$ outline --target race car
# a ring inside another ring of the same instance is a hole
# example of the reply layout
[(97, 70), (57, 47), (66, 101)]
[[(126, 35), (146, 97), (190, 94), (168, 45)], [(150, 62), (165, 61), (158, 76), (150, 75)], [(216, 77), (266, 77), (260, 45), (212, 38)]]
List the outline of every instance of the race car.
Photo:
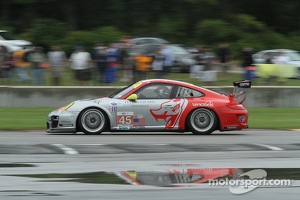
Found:
[(47, 133), (73, 133), (82, 132), (86, 134), (100, 134), (104, 132), (129, 131), (127, 132), (140, 131), (149, 132), (153, 131), (160, 132), (191, 132), (195, 134), (207, 135), (217, 130), (224, 131), (240, 130), (248, 127), (248, 112), (243, 103), (245, 99), (245, 93), (243, 88), (251, 88), (251, 81), (247, 80), (239, 81), (233, 83), (234, 87), (233, 93), (229, 95), (221, 94), (208, 89), (185, 82), (165, 79), (150, 79), (136, 82), (109, 96), (96, 99), (87, 99), (75, 101), (66, 106), (58, 108), (50, 113), (47, 118)]
[(191, 184), (198, 184), (210, 182), (215, 184), (219, 178), (226, 177), (232, 179), (240, 179), (244, 169), (236, 168), (179, 168), (177, 169), (151, 170), (147, 171), (122, 171), (115, 174), (127, 182), (133, 185), (150, 185), (164, 187), (176, 187), (191, 186)]

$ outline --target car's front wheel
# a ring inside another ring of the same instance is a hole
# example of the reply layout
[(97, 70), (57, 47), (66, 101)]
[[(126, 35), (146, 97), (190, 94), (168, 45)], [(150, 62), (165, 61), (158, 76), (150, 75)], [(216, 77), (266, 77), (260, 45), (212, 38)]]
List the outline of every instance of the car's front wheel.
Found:
[(218, 120), (216, 114), (212, 111), (208, 109), (204, 108), (200, 108), (191, 112), (188, 116), (187, 121), (187, 125), (190, 130), (193, 134), (197, 134), (206, 135), (210, 134), (214, 131), (215, 131), (217, 126)]
[(86, 134), (92, 135), (97, 134), (101, 134), (102, 131), (106, 128), (107, 122), (107, 118), (104, 112), (100, 110), (95, 108), (87, 108), (80, 113), (78, 120), (78, 124), (83, 132)]

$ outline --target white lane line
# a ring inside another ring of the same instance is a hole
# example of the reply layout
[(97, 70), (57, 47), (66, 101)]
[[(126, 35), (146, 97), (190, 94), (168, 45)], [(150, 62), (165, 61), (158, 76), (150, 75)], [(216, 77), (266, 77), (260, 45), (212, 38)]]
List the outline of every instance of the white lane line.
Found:
[(267, 148), (271, 150), (278, 151), (280, 151), (285, 150), (279, 147), (269, 145), (261, 144), (252, 144), (255, 145)]
[(76, 145), (89, 146), (103, 146), (108, 144), (78, 144)]
[(53, 144), (51, 145), (59, 148), (64, 151), (65, 155), (66, 154), (72, 155), (79, 154), (79, 152), (72, 148), (66, 146), (62, 144)]

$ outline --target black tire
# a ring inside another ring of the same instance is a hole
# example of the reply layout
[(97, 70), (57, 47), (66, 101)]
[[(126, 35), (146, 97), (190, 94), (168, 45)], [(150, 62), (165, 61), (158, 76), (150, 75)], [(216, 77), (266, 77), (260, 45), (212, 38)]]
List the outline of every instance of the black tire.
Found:
[(212, 111), (208, 109), (204, 108), (200, 108), (193, 111), (188, 115), (187, 120), (187, 125), (189, 129), (193, 134), (202, 135), (208, 135), (215, 131), (218, 123), (218, 120), (216, 114)]
[(87, 108), (80, 113), (78, 120), (78, 124), (83, 132), (86, 134), (90, 135), (101, 134), (102, 132), (106, 127), (108, 123), (108, 121), (105, 113), (102, 111), (98, 109), (94, 108)]

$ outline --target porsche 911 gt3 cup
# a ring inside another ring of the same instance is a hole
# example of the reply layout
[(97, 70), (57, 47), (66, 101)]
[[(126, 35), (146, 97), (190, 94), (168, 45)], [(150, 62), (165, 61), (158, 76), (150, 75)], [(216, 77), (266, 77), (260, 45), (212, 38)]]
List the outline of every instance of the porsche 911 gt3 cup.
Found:
[(184, 82), (165, 79), (152, 79), (140, 81), (128, 86), (120, 91), (107, 97), (96, 99), (88, 99), (75, 101), (66, 106), (56, 109), (49, 114), (47, 120), (47, 133), (72, 133), (83, 132), (86, 134), (100, 134), (106, 131), (110, 132), (121, 131), (155, 131), (162, 132), (166, 131), (179, 132), (191, 132), (194, 134), (210, 134), (216, 130), (224, 131), (239, 130), (247, 128), (248, 115), (248, 111), (243, 105), (245, 98), (245, 94), (243, 88), (251, 88), (251, 81), (246, 80), (234, 82), (235, 89), (233, 93), (228, 96), (194, 85)]

